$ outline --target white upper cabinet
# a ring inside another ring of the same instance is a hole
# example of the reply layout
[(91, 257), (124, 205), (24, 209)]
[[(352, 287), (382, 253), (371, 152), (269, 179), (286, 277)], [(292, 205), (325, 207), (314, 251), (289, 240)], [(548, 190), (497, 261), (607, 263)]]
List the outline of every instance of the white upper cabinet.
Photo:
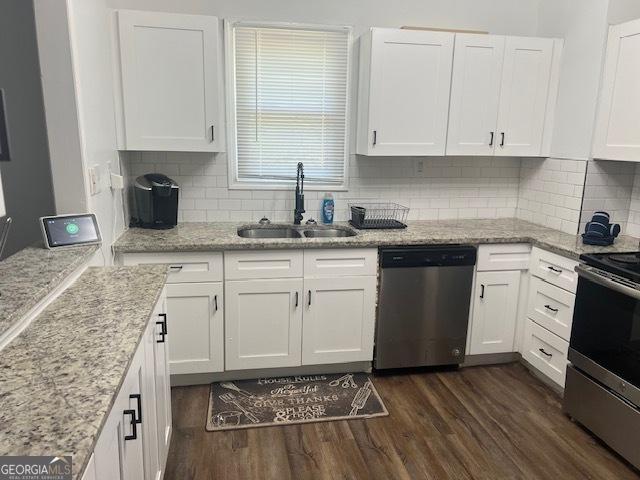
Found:
[(376, 156), (430, 155), (443, 156), (445, 151), (454, 38), (454, 33), (378, 28), (372, 28), (361, 40), (358, 134), (357, 154)]
[(466, 34), (456, 34), (449, 120), (449, 127), (446, 154), (451, 155), (493, 155), (496, 142), (496, 129), (505, 42), (505, 36)]
[(537, 156), (541, 154), (553, 59), (554, 39), (523, 37), (506, 37), (497, 130), (496, 147), (495, 154), (502, 156)]
[(596, 125), (593, 153), (594, 158), (629, 161), (640, 161), (640, 129), (639, 125), (640, 107), (640, 20), (633, 21), (610, 27), (598, 115)]
[(117, 15), (118, 59), (115, 64), (120, 73), (121, 97), (117, 99), (119, 148), (126, 150), (191, 151), (214, 152), (223, 150), (224, 144), (221, 97), (221, 76), (218, 29), (218, 19), (214, 17), (153, 12), (118, 10)]
[(559, 56), (562, 43), (553, 39), (488, 35), (456, 34), (447, 149), (447, 155), (538, 156), (546, 154), (544, 146), (546, 137), (550, 132), (554, 107), (557, 77), (552, 70), (560, 65), (555, 59)]

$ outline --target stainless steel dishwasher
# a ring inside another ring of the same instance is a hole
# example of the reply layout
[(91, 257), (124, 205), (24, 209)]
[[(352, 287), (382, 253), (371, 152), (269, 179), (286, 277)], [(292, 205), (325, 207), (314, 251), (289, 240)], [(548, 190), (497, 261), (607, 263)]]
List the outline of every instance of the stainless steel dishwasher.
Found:
[(476, 248), (472, 246), (443, 246), (435, 247), (381, 248), (381, 275), (375, 350), (374, 368), (378, 369), (459, 364), (464, 361), (474, 268), (476, 261)]

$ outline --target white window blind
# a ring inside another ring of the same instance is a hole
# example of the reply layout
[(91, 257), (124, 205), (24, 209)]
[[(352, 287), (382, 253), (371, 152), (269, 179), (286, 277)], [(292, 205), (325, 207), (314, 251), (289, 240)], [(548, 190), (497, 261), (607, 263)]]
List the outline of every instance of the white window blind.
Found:
[(349, 41), (349, 29), (336, 29), (244, 26), (238, 23), (233, 29), (235, 98), (235, 181), (239, 183), (289, 184), (295, 181), (297, 162), (305, 163), (305, 184), (344, 185), (347, 152), (346, 148)]

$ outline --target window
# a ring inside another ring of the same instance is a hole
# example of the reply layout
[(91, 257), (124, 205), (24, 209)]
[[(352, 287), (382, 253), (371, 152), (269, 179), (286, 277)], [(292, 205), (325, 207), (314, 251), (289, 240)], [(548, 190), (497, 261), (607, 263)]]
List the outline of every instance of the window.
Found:
[(297, 163), (303, 161), (305, 169), (305, 186), (311, 188), (345, 188), (348, 151), (347, 121), (348, 107), (350, 41), (351, 32), (348, 27), (318, 27), (282, 25), (260, 25), (240, 22), (227, 25), (229, 80), (230, 137), (229, 166), (231, 188), (288, 188), (295, 183)]

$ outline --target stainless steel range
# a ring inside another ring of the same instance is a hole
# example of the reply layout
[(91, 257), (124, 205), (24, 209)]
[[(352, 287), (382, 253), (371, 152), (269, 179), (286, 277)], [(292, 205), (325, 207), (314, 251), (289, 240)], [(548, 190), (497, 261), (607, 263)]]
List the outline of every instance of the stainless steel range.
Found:
[(567, 370), (564, 403), (564, 411), (599, 437), (636, 467), (640, 467), (640, 252), (619, 254), (597, 254), (580, 256), (583, 263), (576, 268), (579, 276), (568, 359), (571, 363)]

